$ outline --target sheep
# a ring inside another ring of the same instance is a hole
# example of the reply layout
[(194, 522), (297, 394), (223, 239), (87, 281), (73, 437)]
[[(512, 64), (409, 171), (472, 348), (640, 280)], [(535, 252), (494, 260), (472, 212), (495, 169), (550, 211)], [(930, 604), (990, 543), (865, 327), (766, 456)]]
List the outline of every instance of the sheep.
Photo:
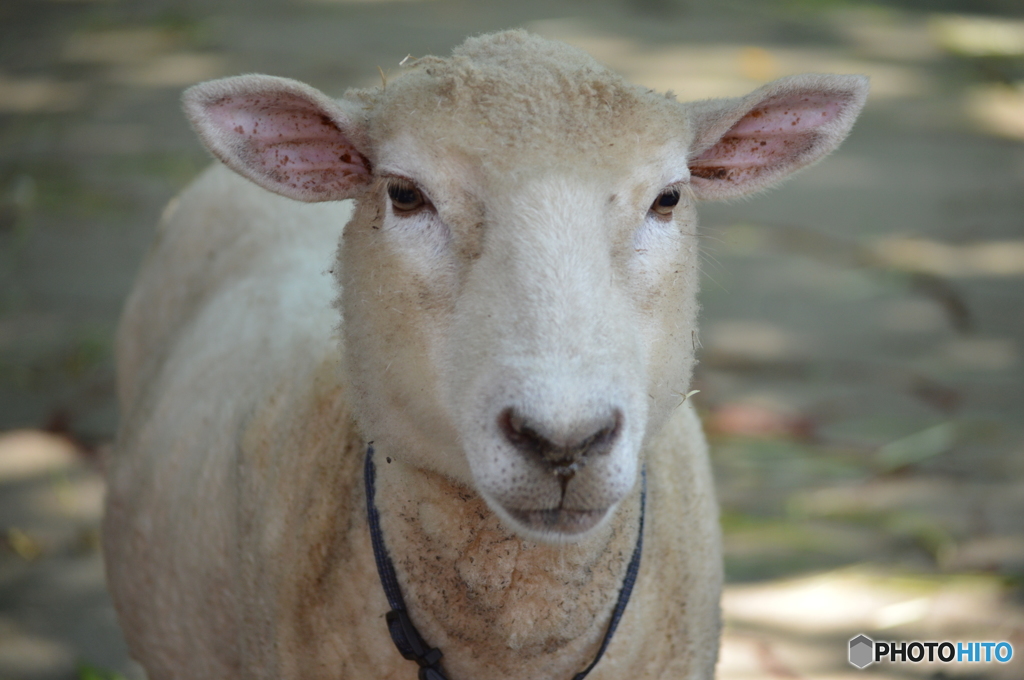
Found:
[[(470, 38), (448, 58), (425, 57), (379, 88), (351, 91), (337, 101), (298, 81), (253, 74), (201, 83), (184, 94), (186, 113), (204, 144), (219, 160), (169, 205), (124, 312), (117, 338), (118, 394), (123, 416), (109, 470), (103, 540), (109, 586), (131, 652), (152, 679), (411, 678), (416, 668), (393, 644), (367, 520), (375, 513), (411, 621), (440, 661), (421, 669), (421, 678), (573, 678), (597, 658), (642, 533), (642, 555), (631, 598), (591, 678), (712, 678), (717, 657), (723, 572), (717, 514), (706, 444), (687, 394), (694, 364), (699, 258), (695, 201), (727, 199), (759, 191), (832, 151), (847, 135), (867, 96), (867, 80), (860, 76), (802, 75), (771, 82), (745, 97), (685, 103), (628, 83), (578, 50), (519, 30)], [(376, 489), (368, 510), (365, 472)]]

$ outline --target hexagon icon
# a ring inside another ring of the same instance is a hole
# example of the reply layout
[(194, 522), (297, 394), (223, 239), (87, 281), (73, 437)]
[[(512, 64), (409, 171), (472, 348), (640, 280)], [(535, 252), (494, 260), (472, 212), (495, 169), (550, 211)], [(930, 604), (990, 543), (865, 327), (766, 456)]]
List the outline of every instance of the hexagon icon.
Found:
[(874, 644), (873, 640), (862, 634), (860, 634), (849, 641), (849, 662), (859, 669), (863, 669), (874, 661), (873, 656), (873, 648)]

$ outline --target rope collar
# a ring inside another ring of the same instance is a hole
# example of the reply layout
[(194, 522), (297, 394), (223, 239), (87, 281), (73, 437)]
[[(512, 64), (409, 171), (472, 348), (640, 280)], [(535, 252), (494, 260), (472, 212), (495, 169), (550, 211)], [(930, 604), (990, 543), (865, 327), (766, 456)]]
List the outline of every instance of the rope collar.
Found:
[[(416, 661), (419, 665), (419, 680), (448, 680), (440, 663), (442, 653), (436, 648), (431, 648), (423, 639), (409, 617), (398, 582), (394, 566), (385, 546), (375, 503), (375, 466), (373, 462), (374, 449), (371, 442), (368, 446), (365, 459), (364, 470), (368, 521), (375, 560), (380, 580), (391, 609), (385, 617), (391, 638), (404, 658)], [(597, 655), (588, 667), (574, 676), (572, 680), (583, 680), (593, 669), (601, 659), (609, 644), (627, 605), (637, 577), (641, 558), (646, 498), (646, 474), (644, 469), (642, 477), (640, 524), (636, 544), (610, 621)]]

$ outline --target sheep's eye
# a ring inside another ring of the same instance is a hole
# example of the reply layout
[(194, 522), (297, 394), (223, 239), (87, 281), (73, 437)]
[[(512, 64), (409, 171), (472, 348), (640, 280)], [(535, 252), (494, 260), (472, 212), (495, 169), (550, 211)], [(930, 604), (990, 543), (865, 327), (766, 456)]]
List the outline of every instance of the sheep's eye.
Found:
[(664, 191), (656, 198), (651, 207), (651, 211), (661, 216), (668, 216), (672, 214), (673, 210), (680, 201), (680, 192), (678, 188), (672, 188)]
[(398, 178), (391, 178), (388, 182), (387, 191), (394, 210), (396, 214), (406, 214), (415, 212), (427, 205), (427, 201), (421, 191), (410, 181)]

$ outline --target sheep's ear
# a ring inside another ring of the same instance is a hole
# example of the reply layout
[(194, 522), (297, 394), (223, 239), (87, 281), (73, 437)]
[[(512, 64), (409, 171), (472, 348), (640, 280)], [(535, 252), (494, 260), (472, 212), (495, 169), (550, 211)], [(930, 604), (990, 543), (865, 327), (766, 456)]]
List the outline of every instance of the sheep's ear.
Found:
[(313, 88), (297, 81), (261, 75), (248, 75), (205, 82), (188, 89), (183, 96), (185, 110), (195, 130), (211, 152), (233, 170), (275, 193), (306, 202), (337, 200), (353, 197), (369, 184), (371, 176), (370, 163), (358, 148), (366, 148), (363, 129), (354, 106), (350, 109)]
[(741, 99), (694, 102), (687, 105), (695, 133), (689, 161), (691, 186), (698, 198), (711, 200), (731, 198), (766, 188), (799, 169), (818, 161), (836, 148), (849, 132), (867, 97), (868, 81), (866, 77), (809, 74), (784, 78), (768, 84)]

